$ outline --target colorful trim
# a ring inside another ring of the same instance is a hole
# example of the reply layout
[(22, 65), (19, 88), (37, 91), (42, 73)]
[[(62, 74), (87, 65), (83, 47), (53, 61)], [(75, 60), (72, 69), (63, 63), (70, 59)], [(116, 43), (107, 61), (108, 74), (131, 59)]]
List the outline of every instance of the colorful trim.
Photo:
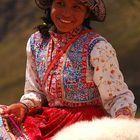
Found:
[[(99, 92), (97, 88), (92, 79), (90, 80), (87, 79), (88, 70), (90, 69), (89, 66), (90, 62), (89, 57), (90, 59), (89, 53), (94, 46), (97, 42), (101, 41), (101, 38), (99, 38), (99, 35), (94, 32), (92, 32), (83, 35), (75, 41), (76, 42), (72, 44), (67, 52), (67, 57), (66, 55), (65, 63), (63, 67), (63, 84), (60, 86), (63, 86), (62, 96), (62, 100), (63, 104), (75, 106), (87, 105), (91, 104), (92, 105), (93, 103), (97, 105), (100, 104), (101, 104)], [(93, 42), (93, 39), (95, 44), (90, 46), (89, 43)]]

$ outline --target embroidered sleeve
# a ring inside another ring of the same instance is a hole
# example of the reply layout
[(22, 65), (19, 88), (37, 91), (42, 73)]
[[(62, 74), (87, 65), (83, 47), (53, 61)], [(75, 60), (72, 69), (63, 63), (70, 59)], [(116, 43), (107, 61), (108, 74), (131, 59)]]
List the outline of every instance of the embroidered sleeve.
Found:
[(22, 102), (28, 106), (30, 108), (43, 106), (42, 105), (45, 99), (45, 95), (44, 97), (42, 90), (41, 89), (40, 79), (39, 81), (38, 75), (36, 69), (34, 58), (34, 57), (31, 50), (31, 37), (28, 41), (26, 51), (27, 51), (27, 55), (26, 72), (26, 77), (25, 82), (24, 95), (21, 97), (20, 102)]
[(107, 111), (112, 117), (116, 117), (118, 114), (122, 114), (123, 115), (127, 114), (125, 110), (122, 108), (126, 108), (130, 111), (126, 111), (132, 116), (134, 116), (136, 111), (136, 106), (134, 103), (134, 96), (132, 92), (128, 89), (128, 87), (124, 81), (123, 75), (122, 74), (119, 68), (118, 59), (117, 61), (116, 53), (112, 46), (107, 42), (103, 41), (100, 41), (100, 42), (96, 44), (91, 52), (91, 64), (92, 64), (94, 68), (94, 72), (93, 79), (99, 90), (103, 104), (104, 107)]

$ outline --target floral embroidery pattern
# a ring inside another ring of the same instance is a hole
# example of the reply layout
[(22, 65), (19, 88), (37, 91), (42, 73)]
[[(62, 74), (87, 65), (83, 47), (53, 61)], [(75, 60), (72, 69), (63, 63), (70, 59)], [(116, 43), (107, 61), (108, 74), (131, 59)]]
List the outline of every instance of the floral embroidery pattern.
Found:
[[(91, 46), (93, 50), (93, 48), (97, 41), (97, 40), (99, 41), (102, 39), (100, 38), (97, 39), (98, 35), (97, 36), (94, 32), (92, 33), (86, 34), (81, 37), (80, 41), (78, 40), (72, 45), (71, 46), (67, 53), (67, 55), (64, 67), (63, 74), (63, 81), (65, 94), (64, 96), (64, 100), (68, 100), (66, 101), (81, 103), (88, 102), (88, 103), (94, 100), (95, 101), (100, 99), (100, 96), (98, 90), (93, 81), (87, 81), (86, 77), (88, 64), (89, 62), (89, 48), (91, 51)], [(93, 43), (90, 45), (89, 44), (90, 40), (94, 40), (95, 37), (94, 46)]]

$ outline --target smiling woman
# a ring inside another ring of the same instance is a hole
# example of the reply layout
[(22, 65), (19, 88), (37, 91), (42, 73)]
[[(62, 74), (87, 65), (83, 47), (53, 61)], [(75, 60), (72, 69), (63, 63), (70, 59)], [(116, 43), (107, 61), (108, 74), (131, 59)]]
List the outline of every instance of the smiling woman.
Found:
[[(85, 18), (83, 22), (82, 21), (82, 25), (88, 28), (89, 29), (91, 29), (90, 25), (90, 21), (92, 20), (102, 22), (105, 20), (106, 15), (106, 11), (105, 6), (102, 0), (91, 0), (93, 1), (85, 0), (77, 0), (75, 1), (70, 1), (71, 3), (76, 4), (78, 5), (76, 6), (82, 7), (83, 9), (83, 5), (87, 10), (87, 16), (88, 14), (87, 18), (85, 15)], [(53, 24), (54, 26), (54, 24), (51, 18), (51, 10), (52, 0), (35, 0), (37, 5), (38, 5), (38, 7), (42, 9), (45, 13), (45, 16), (43, 18), (44, 23), (43, 24), (38, 26), (38, 28), (41, 33), (43, 38), (45, 38), (49, 36), (49, 35), (48, 31)], [(58, 2), (60, 4), (65, 4), (66, 1), (64, 0), (60, 0), (58, 1), (54, 1), (55, 3)], [(73, 8), (78, 10), (79, 11), (78, 7), (76, 8), (75, 6)], [(80, 18), (78, 15), (77, 18)], [(63, 14), (65, 13), (63, 12), (62, 12)], [(73, 9), (72, 12), (74, 11)], [(84, 12), (80, 13), (81, 14)], [(85, 6), (86, 4), (86, 8)]]
[[(44, 140), (49, 140), (60, 130), (76, 122), (87, 120), (91, 120), (94, 118), (100, 118), (104, 116), (119, 117), (134, 117), (136, 110), (133, 93), (129, 90), (123, 78), (121, 71), (120, 71), (115, 51), (109, 42), (103, 37), (90, 28), (90, 21), (92, 20), (101, 22), (105, 20), (106, 11), (105, 6), (102, 0), (36, 0), (36, 4), (42, 9), (45, 14), (43, 20), (44, 24), (37, 27), (38, 31), (31, 35), (27, 43), (27, 54), (26, 77), (24, 93), (19, 102), (11, 105), (3, 109), (2, 115), (3, 121), (7, 115), (13, 125), (12, 128), (17, 129), (19, 133), (31, 140), (41, 139)], [(14, 135), (17, 139), (18, 137), (15, 132)], [(18, 126), (23, 126), (23, 129), (22, 129)]]

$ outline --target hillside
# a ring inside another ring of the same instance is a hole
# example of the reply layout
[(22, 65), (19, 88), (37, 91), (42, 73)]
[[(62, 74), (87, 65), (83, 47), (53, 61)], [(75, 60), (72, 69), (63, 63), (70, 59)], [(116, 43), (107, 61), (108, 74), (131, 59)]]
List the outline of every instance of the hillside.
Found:
[[(41, 18), (41, 13), (34, 3), (34, 1), (26, 0), (1, 0), (0, 17), (1, 15), (0, 22), (0, 62), (1, 66), (0, 71), (0, 104), (9, 104), (15, 101), (18, 101), (20, 97), (23, 92), (24, 83), (24, 79), (26, 60), (26, 55), (25, 51), (26, 45), (27, 40), (32, 33), (34, 32), (33, 27), (40, 23), (41, 23), (40, 16)], [(123, 0), (119, 1), (113, 0), (105, 0), (107, 7), (107, 17), (106, 22), (100, 23), (92, 22), (92, 27), (108, 39), (116, 50), (118, 55), (119, 60), (121, 69), (125, 76), (125, 80), (133, 91), (135, 91), (135, 95), (140, 98), (138, 94), (140, 90), (140, 66), (138, 62), (140, 59), (140, 54), (139, 56), (140, 48), (139, 46), (140, 42), (140, 29), (139, 25), (140, 21), (140, 16), (139, 12), (140, 6), (140, 0)]]
[[(2, 5), (3, 5), (0, 10), (0, 17), (1, 15), (0, 22), (0, 62), (1, 66), (0, 73), (0, 87), (1, 95), (0, 102), (2, 103), (10, 103), (14, 101), (12, 100), (18, 99), (18, 94), (20, 94), (19, 97), (23, 92), (25, 64), (26, 58), (25, 54), (25, 50), (26, 42), (29, 36), (33, 32), (33, 26), (36, 24), (37, 20), (40, 16), (36, 11), (36, 7), (33, 2), (34, 1), (22, 0), (23, 1), (15, 0), (1, 0)], [(6, 98), (8, 98), (8, 102), (7, 102)]]

